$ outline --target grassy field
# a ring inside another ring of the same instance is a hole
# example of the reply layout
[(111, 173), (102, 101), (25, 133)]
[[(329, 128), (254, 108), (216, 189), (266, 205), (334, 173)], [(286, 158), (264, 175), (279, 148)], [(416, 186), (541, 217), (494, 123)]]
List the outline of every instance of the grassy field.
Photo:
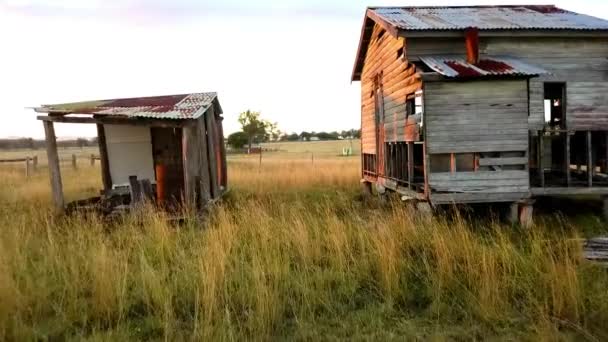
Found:
[[(549, 213), (537, 218), (535, 227), (526, 230), (506, 225), (492, 216), (465, 212), (423, 217), (400, 203), (361, 198), (359, 194), (359, 157), (320, 158), (313, 163), (306, 159), (288, 159), (289, 152), (278, 152), (259, 165), (259, 156), (240, 156), (229, 160), (230, 193), (214, 210), (203, 228), (190, 219), (180, 226), (168, 223), (163, 214), (148, 208), (111, 225), (93, 216), (53, 217), (50, 204), (48, 180), (44, 168), (26, 182), (21, 171), (0, 167), (0, 340), (257, 340), (280, 339), (317, 340), (428, 340), (607, 340), (608, 336), (608, 274), (605, 269), (581, 260), (581, 236), (604, 231), (604, 225), (592, 212), (570, 221)], [(95, 193), (100, 186), (99, 169), (83, 166), (78, 170), (64, 169), (65, 194), (70, 199)], [(290, 151), (309, 147), (289, 145)]]

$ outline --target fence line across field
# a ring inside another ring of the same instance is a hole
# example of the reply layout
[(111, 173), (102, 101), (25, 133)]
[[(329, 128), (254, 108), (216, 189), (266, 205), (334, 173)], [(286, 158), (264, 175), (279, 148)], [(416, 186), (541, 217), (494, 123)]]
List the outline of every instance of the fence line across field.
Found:
[[(27, 157), (13, 158), (8, 158), (0, 159), (0, 164), (5, 164), (24, 163), (24, 167), (25, 177), (28, 178), (35, 172), (38, 170), (39, 162), (38, 156), (25, 156)], [(60, 163), (70, 163), (73, 169), (76, 170), (78, 167), (78, 159), (86, 159), (90, 161), (90, 165), (94, 166), (96, 160), (100, 160), (100, 157), (94, 154), (84, 158), (80, 157), (73, 153), (69, 158), (64, 158), (60, 159)]]

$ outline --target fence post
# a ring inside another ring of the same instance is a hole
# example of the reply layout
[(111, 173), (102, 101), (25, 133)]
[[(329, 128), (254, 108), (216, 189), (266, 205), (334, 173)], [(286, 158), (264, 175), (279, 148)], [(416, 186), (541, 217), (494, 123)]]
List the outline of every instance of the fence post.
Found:
[(261, 173), (262, 159), (262, 149), (260, 146), (259, 153), (259, 170)]
[(28, 178), (29, 178), (30, 174), (30, 158), (29, 156), (25, 158), (25, 177)]
[(311, 165), (314, 166), (314, 152), (311, 152)]
[(38, 156), (34, 156), (33, 159), (33, 171), (35, 172), (37, 171), (38, 163)]
[(93, 154), (91, 154), (90, 159), (90, 165), (93, 166), (95, 165), (95, 155)]
[(72, 166), (75, 171), (77, 168), (77, 159), (75, 154), (72, 154)]

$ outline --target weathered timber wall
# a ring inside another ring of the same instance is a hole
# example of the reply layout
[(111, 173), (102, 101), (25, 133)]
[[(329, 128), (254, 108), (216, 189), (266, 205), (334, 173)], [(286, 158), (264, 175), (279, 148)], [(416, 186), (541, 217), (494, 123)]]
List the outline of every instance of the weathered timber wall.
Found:
[[(527, 85), (526, 80), (494, 80), (492, 81), (444, 82), (426, 82), (425, 87), (425, 137), (427, 153), (431, 155), (429, 171), (433, 169), (433, 154), (469, 153), (515, 152), (525, 156), (528, 148), (528, 135), (527, 114), (528, 110)], [(431, 172), (429, 176), (429, 185), (433, 191), (452, 192), (479, 193), (482, 198), (485, 193), (521, 193), (529, 190), (529, 176), (526, 170), (527, 158), (488, 158), (479, 160), (485, 164), (506, 165), (516, 163), (523, 166), (521, 170), (504, 170), (499, 167), (492, 171), (458, 172)], [(472, 202), (480, 198), (469, 196)]]
[(566, 82), (566, 118), (568, 128), (584, 130), (603, 130), (608, 129), (608, 63), (608, 39), (578, 38), (519, 38), (483, 38), (482, 53), (493, 55), (508, 55), (521, 58), (525, 61), (542, 67), (552, 74), (531, 79), (530, 84), (531, 91), (530, 96), (531, 109), (530, 118), (531, 129), (541, 129), (544, 123), (543, 90), (543, 82)]
[[(570, 129), (589, 130), (608, 130), (608, 99), (605, 95), (608, 91), (608, 38), (587, 38), (575, 37), (571, 38), (531, 37), (481, 37), (480, 42), (480, 54), (497, 56), (504, 55), (520, 58), (528, 63), (542, 67), (552, 74), (530, 79), (530, 113), (529, 120), (530, 130), (541, 130), (544, 124), (544, 97), (543, 82), (566, 82), (567, 125)], [(421, 56), (443, 54), (465, 54), (464, 38), (437, 39), (421, 38), (407, 39), (407, 59), (416, 60)]]
[(428, 82), (425, 86), (425, 116), (427, 151), (432, 154), (441, 153), (520, 151), (526, 151), (528, 143), (527, 116), (527, 88), (525, 80), (496, 80), (492, 81), (446, 82)]
[(381, 34), (382, 30), (377, 24), (374, 28), (365, 60), (361, 80), (361, 103), (362, 153), (376, 154), (375, 110), (374, 97), (374, 77), (382, 71), (382, 82), (384, 101), (384, 141), (405, 141), (406, 97), (421, 88), (420, 78), (415, 72), (414, 65), (408, 64), (403, 56), (404, 40), (393, 37), (387, 31)]

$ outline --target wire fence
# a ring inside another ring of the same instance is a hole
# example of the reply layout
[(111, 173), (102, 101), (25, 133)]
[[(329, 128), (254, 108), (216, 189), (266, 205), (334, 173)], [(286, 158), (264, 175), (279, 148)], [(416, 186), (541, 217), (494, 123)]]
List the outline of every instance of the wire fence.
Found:
[[(19, 167), (23, 168), (25, 177), (28, 178), (38, 171), (41, 166), (40, 159), (37, 155), (30, 156), (11, 158), (0, 158), (0, 165), (6, 165)], [(98, 155), (92, 154), (85, 156), (75, 154), (71, 154), (68, 158), (64, 155), (59, 159), (60, 165), (65, 166), (69, 165), (72, 169), (76, 170), (80, 166), (82, 166), (82, 161), (86, 160), (90, 166), (94, 167), (96, 163), (100, 158)]]

